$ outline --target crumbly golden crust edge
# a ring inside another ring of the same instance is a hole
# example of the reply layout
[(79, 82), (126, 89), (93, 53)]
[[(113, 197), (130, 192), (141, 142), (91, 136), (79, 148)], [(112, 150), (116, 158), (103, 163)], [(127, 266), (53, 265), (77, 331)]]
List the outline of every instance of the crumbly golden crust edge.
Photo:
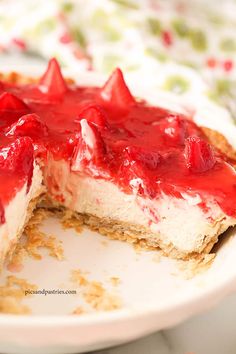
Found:
[(204, 257), (209, 254), (213, 247), (217, 242), (219, 237), (227, 228), (219, 222), (219, 227), (215, 236), (213, 237), (206, 236), (199, 252), (183, 252), (178, 249), (171, 243), (165, 244), (157, 234), (154, 234), (144, 227), (138, 225), (107, 218), (102, 218), (86, 213), (79, 213), (68, 209), (61, 205), (50, 197), (47, 195), (41, 204), (40, 207), (44, 208), (61, 219), (62, 225), (66, 228), (73, 228), (77, 231), (81, 232), (84, 226), (89, 228), (89, 229), (109, 238), (110, 239), (128, 242), (138, 249), (156, 250), (160, 251), (162, 255), (175, 259), (184, 260), (184, 261), (193, 260), (199, 261), (204, 260)]

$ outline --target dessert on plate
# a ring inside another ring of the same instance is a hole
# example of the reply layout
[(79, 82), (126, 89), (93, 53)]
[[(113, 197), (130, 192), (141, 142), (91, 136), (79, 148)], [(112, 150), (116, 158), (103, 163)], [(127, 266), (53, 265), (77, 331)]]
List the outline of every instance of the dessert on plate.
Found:
[(29, 79), (17, 74), (3, 75), (0, 87), (0, 112), (1, 116), (0, 141), (0, 177), (1, 181), (0, 198), (1, 202), (0, 206), (1, 260), (12, 252), (33, 210), (43, 197), (45, 207), (55, 210), (65, 208), (70, 210), (88, 226), (112, 238), (134, 242), (140, 242), (155, 248), (161, 248), (164, 254), (176, 258), (186, 259), (194, 257), (198, 258), (210, 252), (220, 234), (236, 223), (236, 176), (234, 168), (233, 150), (223, 137), (209, 130), (197, 126), (190, 117), (155, 106), (133, 96), (126, 84), (120, 68), (114, 71), (103, 87), (89, 87), (77, 86), (71, 81), (64, 79), (56, 60), (52, 58), (44, 75), (38, 80)]

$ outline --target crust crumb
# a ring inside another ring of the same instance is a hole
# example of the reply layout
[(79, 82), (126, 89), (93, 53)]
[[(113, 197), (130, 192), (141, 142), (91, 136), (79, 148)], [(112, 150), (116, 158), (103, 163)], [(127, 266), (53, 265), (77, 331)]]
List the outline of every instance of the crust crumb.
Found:
[(71, 276), (70, 280), (77, 285), (82, 286), (86, 286), (90, 283), (88, 281), (83, 274), (86, 274), (84, 273), (82, 274), (81, 270), (77, 269), (78, 270), (72, 270), (71, 275)]
[(89, 285), (87, 289), (84, 294), (84, 298), (89, 305), (94, 309), (98, 311), (109, 311), (117, 309), (121, 307), (121, 302), (119, 297), (109, 293), (103, 286), (100, 282), (92, 281)]
[(10, 260), (7, 265), (7, 269), (14, 272), (16, 271), (20, 271), (23, 267), (23, 262), (26, 256), (27, 256), (27, 252), (21, 243), (18, 243), (16, 246), (15, 250)]
[(121, 282), (120, 278), (118, 277), (111, 277), (110, 279), (110, 283), (114, 286), (118, 286)]
[(23, 245), (24, 249), (26, 250), (27, 254), (34, 258), (39, 260), (42, 259), (42, 255), (38, 252), (40, 248), (45, 248), (49, 251), (49, 255), (61, 261), (64, 257), (64, 252), (62, 246), (62, 242), (58, 242), (55, 236), (51, 235), (47, 235), (43, 232), (38, 229), (44, 219), (49, 215), (48, 211), (42, 209), (38, 209), (30, 220), (25, 229), (26, 241)]
[(82, 308), (84, 307), (79, 306), (75, 308), (72, 313), (74, 315), (80, 315), (86, 313), (86, 311)]
[(0, 313), (11, 314), (30, 314), (31, 312), (30, 308), (22, 303), (22, 301), (25, 296), (25, 291), (30, 289), (31, 290), (36, 290), (37, 286), (33, 284), (28, 283), (25, 279), (18, 278), (12, 275), (7, 277), (5, 284), (0, 286)]
[(55, 236), (51, 235), (47, 235), (43, 232), (39, 230), (39, 227), (45, 219), (49, 216), (53, 215), (51, 211), (45, 209), (39, 208), (34, 211), (33, 215), (26, 226), (24, 230), (24, 235), (21, 240), (21, 242), (17, 244), (15, 251), (12, 256), (10, 261), (7, 266), (9, 270), (20, 270), (22, 267), (22, 263), (26, 256), (29, 256), (37, 260), (41, 260), (42, 256), (39, 251), (42, 248), (49, 250), (49, 255), (60, 260), (64, 260), (64, 253), (62, 243), (57, 241)]
[(83, 220), (79, 218), (77, 218), (73, 212), (69, 210), (64, 209), (62, 212), (62, 215), (60, 220), (61, 224), (65, 230), (66, 229), (72, 228), (74, 229), (78, 232), (76, 233), (81, 233), (83, 230)]
[(15, 298), (8, 296), (7, 296), (3, 298), (0, 298), (0, 313), (7, 314), (17, 314), (15, 315), (30, 314), (31, 312), (31, 311), (29, 307), (18, 302)]
[(72, 270), (71, 275), (71, 281), (78, 286), (83, 287), (82, 294), (83, 298), (90, 307), (91, 308), (96, 311), (109, 311), (121, 308), (121, 300), (118, 296), (113, 294), (106, 290), (104, 286), (101, 282), (89, 280), (81, 270), (77, 269), (78, 270)]

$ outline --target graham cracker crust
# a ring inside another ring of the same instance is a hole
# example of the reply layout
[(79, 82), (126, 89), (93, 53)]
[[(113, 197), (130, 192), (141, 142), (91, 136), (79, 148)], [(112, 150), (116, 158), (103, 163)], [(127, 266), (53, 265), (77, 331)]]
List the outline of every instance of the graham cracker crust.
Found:
[(107, 237), (112, 240), (124, 241), (130, 243), (137, 249), (156, 250), (161, 251), (162, 255), (175, 259), (184, 261), (193, 260), (202, 261), (211, 250), (217, 241), (220, 234), (225, 231), (220, 225), (217, 234), (213, 237), (206, 237), (203, 245), (199, 252), (186, 253), (182, 252), (176, 248), (171, 243), (167, 244), (163, 243), (156, 233), (152, 233), (147, 229), (138, 225), (122, 222), (118, 220), (114, 220), (109, 218), (102, 218), (89, 214), (82, 214), (68, 209), (55, 202), (48, 197), (46, 197), (41, 206), (60, 219), (61, 223), (64, 228), (74, 228), (77, 232), (81, 232), (84, 226), (89, 228), (92, 231), (98, 232), (102, 235)]
[(0, 285), (0, 313), (9, 314), (23, 315), (27, 315), (31, 313), (31, 309), (27, 306), (23, 304), (22, 300), (23, 301), (25, 297), (25, 291), (30, 289), (31, 290), (37, 290), (37, 285), (29, 283), (26, 279), (19, 278), (15, 276), (11, 275), (7, 277), (6, 282), (2, 285)]

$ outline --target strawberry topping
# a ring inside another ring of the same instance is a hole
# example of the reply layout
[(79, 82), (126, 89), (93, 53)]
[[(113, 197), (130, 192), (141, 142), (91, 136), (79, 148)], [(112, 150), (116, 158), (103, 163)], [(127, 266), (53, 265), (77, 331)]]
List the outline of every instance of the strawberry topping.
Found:
[(23, 116), (15, 123), (13, 123), (6, 133), (7, 136), (17, 136), (15, 137), (24, 136), (36, 137), (43, 136), (47, 136), (48, 134), (48, 129), (45, 123), (41, 122), (39, 116), (33, 113), (34, 114), (28, 114)]
[(156, 192), (152, 185), (148, 171), (154, 172), (158, 167), (161, 162), (162, 156), (157, 152), (147, 151), (143, 148), (138, 147), (134, 146), (129, 146), (124, 149), (124, 165), (122, 173), (129, 177), (131, 190), (136, 194), (143, 196), (148, 196), (149, 198), (153, 198), (156, 196)]
[(236, 216), (236, 175), (227, 157), (213, 151), (201, 129), (187, 117), (162, 108), (149, 105), (143, 101), (135, 101), (126, 85), (121, 71), (117, 68), (103, 88), (91, 87), (78, 87), (74, 85), (66, 85), (56, 61), (52, 59), (46, 73), (40, 81), (40, 85), (32, 83), (25, 85), (10, 84), (3, 82), (0, 87), (0, 199), (4, 207), (28, 179), (28, 186), (32, 178), (33, 154), (32, 137), (34, 148), (34, 154), (40, 157), (43, 164), (47, 164), (47, 156), (52, 156), (56, 160), (70, 161), (72, 170), (97, 178), (109, 180), (126, 193), (140, 195), (144, 198), (157, 198), (164, 193), (172, 197), (181, 198), (187, 193), (199, 195), (204, 213), (209, 197), (228, 215)]
[(5, 210), (2, 202), (0, 199), (0, 224), (4, 224), (6, 222), (5, 215)]
[(15, 141), (4, 147), (0, 151), (0, 169), (3, 171), (16, 172), (22, 176), (27, 179), (27, 193), (31, 185), (33, 173), (34, 151), (32, 141), (29, 137), (22, 137), (15, 140)]
[(5, 92), (1, 94), (0, 99), (0, 111), (20, 111), (25, 112), (29, 111), (29, 109), (27, 105), (25, 104), (23, 100), (19, 98), (15, 95), (9, 92)]
[(102, 108), (98, 105), (94, 105), (90, 105), (89, 106), (84, 108), (78, 115), (81, 120), (83, 118), (101, 128), (105, 128), (107, 125), (106, 118), (106, 114)]
[(204, 140), (199, 137), (195, 136), (191, 136), (186, 139), (185, 150), (185, 155), (187, 168), (192, 172), (195, 173), (201, 173), (206, 171), (212, 169), (216, 162), (216, 160), (212, 147)]
[(130, 165), (131, 165), (136, 162), (140, 163), (143, 166), (151, 170), (155, 170), (159, 165), (161, 161), (161, 155), (157, 152), (153, 152), (145, 151), (144, 149), (133, 146), (129, 147), (128, 146), (125, 150), (127, 154), (126, 158), (129, 164)]
[(170, 138), (174, 143), (180, 144), (184, 144), (186, 133), (186, 120), (177, 115), (171, 115), (161, 122), (160, 129), (162, 130), (166, 137)]
[(104, 103), (123, 110), (129, 110), (131, 106), (135, 104), (135, 100), (129, 90), (125, 82), (122, 72), (118, 67), (112, 74), (99, 93), (101, 98)]
[(57, 97), (63, 97), (63, 96), (67, 90), (67, 86), (61, 72), (60, 67), (56, 59), (54, 58), (49, 61), (49, 63), (47, 69), (43, 76), (41, 78), (39, 84), (40, 91), (50, 96)]

